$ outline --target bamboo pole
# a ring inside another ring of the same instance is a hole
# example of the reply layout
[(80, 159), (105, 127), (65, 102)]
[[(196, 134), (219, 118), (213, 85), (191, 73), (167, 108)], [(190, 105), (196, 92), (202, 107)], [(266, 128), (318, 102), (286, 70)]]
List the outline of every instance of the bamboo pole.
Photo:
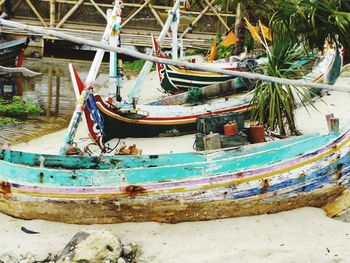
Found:
[[(128, 94), (128, 100), (130, 101), (134, 97), (136, 97), (143, 84), (145, 78), (150, 71), (152, 67), (153, 63), (148, 61), (147, 61), (142, 68), (132, 88)], [(169, 29), (174, 19), (174, 16), (176, 16), (180, 6), (180, 0), (176, 0), (175, 4), (174, 5), (170, 11), (166, 22), (164, 27), (163, 27), (161, 32), (158, 37), (157, 40), (160, 46), (162, 45), (165, 38), (165, 36)], [(148, 55), (152, 55), (153, 51), (151, 51)]]
[(31, 2), (30, 0), (26, 0), (27, 3), (31, 9), (43, 25), (45, 27), (47, 27), (47, 24), (46, 23), (39, 13), (35, 7)]
[(55, 25), (55, 12), (56, 14), (55, 5), (55, 0), (50, 0), (50, 27), (54, 27)]
[[(126, 7), (135, 7), (137, 8), (142, 6), (144, 4), (132, 3), (123, 3), (123, 6)], [(152, 5), (153, 8), (157, 10), (167, 10), (171, 8), (171, 6), (166, 6)], [(72, 4), (73, 6), (76, 2), (74, 1), (64, 0), (56, 0), (57, 3)], [(219, 14), (223, 17), (235, 17), (235, 14), (229, 13), (221, 13)], [(105, 7), (110, 8), (114, 6), (111, 4), (98, 3), (100, 7)], [(86, 6), (91, 6), (94, 4), (87, 2), (85, 2), (81, 5)], [(205, 14), (209, 16), (216, 16), (216, 14), (212, 12), (209, 12)], [(191, 11), (192, 14), (197, 15), (201, 13), (200, 11)]]
[[(149, 7), (152, 13), (155, 17), (157, 21), (160, 25), (162, 28), (166, 25), (164, 23), (157, 12), (150, 3), (148, 3), (148, 7)], [(168, 33), (167, 34), (170, 38), (170, 34)]]
[(106, 20), (108, 19), (107, 16), (103, 11), (94, 0), (90, 0), (90, 1), (93, 5), (99, 12)]
[[(84, 1), (85, 0), (79, 0), (67, 13), (57, 25), (56, 28), (60, 28), (67, 20), (79, 7)], [(30, 0), (26, 0), (28, 1)]]
[(20, 6), (23, 1), (24, 0), (19, 0), (19, 2), (18, 0), (14, 6), (13, 5), (12, 12), (13, 12)]
[(133, 18), (150, 2), (150, 0), (146, 0), (140, 7), (125, 20), (123, 24), (122, 22), (121, 28), (123, 27)]
[(220, 21), (224, 26), (227, 29), (225, 30), (230, 30), (230, 29), (223, 19), (217, 11), (212, 5), (209, 1), (210, 0), (205, 0), (205, 1), (207, 4), (217, 16)]
[[(209, 5), (207, 5), (201, 12), (193, 21), (191, 24), (192, 24), (193, 27), (207, 11), (209, 9)], [(185, 31), (181, 34), (180, 38), (183, 38), (189, 31), (189, 27), (187, 27)], [(211, 4), (215, 2), (215, 0), (213, 0), (210, 2)]]
[(55, 111), (55, 117), (57, 117), (59, 116), (60, 94), (61, 78), (61, 73), (59, 67), (56, 67), (55, 71), (56, 75), (56, 94)]
[(349, 87), (340, 85), (333, 85), (310, 82), (302, 79), (296, 80), (287, 79), (275, 77), (254, 73), (213, 68), (211, 65), (198, 65), (198, 64), (155, 57), (122, 47), (113, 47), (107, 44), (74, 36), (60, 32), (35, 26), (31, 26), (8, 20), (0, 19), (0, 25), (3, 25), (40, 34), (54, 36), (69, 41), (87, 45), (108, 51), (115, 52), (140, 59), (162, 64), (178, 66), (193, 70), (198, 70), (218, 73), (243, 78), (278, 83), (284, 85), (300, 86), (304, 87), (320, 89), (326, 89), (335, 91), (350, 92)]
[(47, 98), (46, 113), (46, 117), (50, 117), (51, 115), (52, 96), (52, 88), (53, 70), (51, 64), (48, 69), (48, 94)]

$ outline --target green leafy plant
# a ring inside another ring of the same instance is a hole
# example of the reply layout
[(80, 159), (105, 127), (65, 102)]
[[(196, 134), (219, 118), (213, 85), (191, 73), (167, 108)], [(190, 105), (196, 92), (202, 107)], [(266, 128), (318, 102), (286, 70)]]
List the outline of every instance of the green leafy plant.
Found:
[(123, 62), (123, 68), (124, 70), (135, 71), (140, 71), (142, 68), (145, 62), (146, 61), (140, 60), (132, 60), (134, 61), (129, 61)]
[[(296, 108), (296, 97), (299, 97), (300, 101), (312, 103), (311, 99), (310, 92), (300, 87), (293, 87), (270, 82), (258, 81), (256, 85), (251, 103), (253, 107), (251, 114), (251, 121), (265, 126), (267, 130), (274, 131), (278, 131), (282, 135), (296, 135), (298, 132), (295, 123), (295, 116), (294, 112)], [(304, 49), (294, 44), (287, 29), (282, 24), (275, 32), (271, 51), (267, 52), (268, 56), (268, 63), (258, 68), (259, 72), (269, 76), (292, 79), (300, 78), (302, 74), (301, 69), (295, 66), (295, 62), (300, 59), (306, 56)]]
[(38, 104), (27, 102), (21, 97), (14, 97), (10, 100), (8, 100), (0, 99), (0, 116), (4, 117), (8, 117), (17, 119), (24, 120), (30, 116), (36, 116), (42, 113), (42, 110)]
[(5, 117), (0, 117), (0, 128), (1, 128), (10, 124), (17, 124), (19, 121), (13, 118)]
[(350, 41), (349, 37), (350, 31), (350, 2), (347, 0), (341, 0), (337, 1), (333, 0), (319, 0), (315, 1), (307, 0), (277, 0), (276, 4), (279, 8), (272, 17), (270, 23), (271, 27), (279, 26), (280, 24), (284, 24), (295, 41), (304, 42), (311, 48), (315, 47), (322, 51), (326, 41), (330, 41), (334, 43), (338, 46), (341, 45), (346, 47), (350, 47)]
[(205, 98), (200, 88), (191, 88), (188, 93), (188, 95), (186, 99), (186, 103), (192, 104), (203, 103), (205, 102)]

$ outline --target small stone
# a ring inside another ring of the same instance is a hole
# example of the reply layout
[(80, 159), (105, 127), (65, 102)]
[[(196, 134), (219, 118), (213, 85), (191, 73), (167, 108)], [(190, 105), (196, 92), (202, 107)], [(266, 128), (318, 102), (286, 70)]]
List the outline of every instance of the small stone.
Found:
[(127, 256), (132, 253), (132, 248), (131, 247), (127, 245), (128, 246), (124, 246), (123, 249), (123, 255), (126, 256)]
[[(91, 262), (106, 262), (104, 263), (115, 262), (121, 255), (122, 249), (121, 244), (119, 238), (112, 233), (108, 231), (102, 230), (90, 230), (88, 231), (82, 231), (76, 234), (66, 246), (63, 250), (58, 256), (57, 263), (64, 263), (68, 262), (72, 263)], [(72, 250), (71, 248), (75, 248)]]
[(9, 254), (3, 254), (5, 255), (1, 255), (0, 258), (0, 263), (16, 263), (18, 262), (16, 258)]
[(125, 259), (121, 257), (117, 260), (117, 263), (126, 263)]
[(32, 263), (36, 262), (36, 259), (34, 255), (29, 252), (24, 255), (22, 257), (19, 261), (19, 263)]

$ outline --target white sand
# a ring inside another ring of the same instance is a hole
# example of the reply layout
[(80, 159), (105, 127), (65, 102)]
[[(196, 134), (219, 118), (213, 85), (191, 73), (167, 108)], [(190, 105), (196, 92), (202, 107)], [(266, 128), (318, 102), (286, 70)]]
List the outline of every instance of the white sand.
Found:
[[(142, 259), (147, 262), (244, 262), (350, 262), (350, 224), (327, 218), (322, 209), (304, 208), (295, 210), (271, 215), (267, 215), (201, 222), (181, 223), (176, 225), (153, 223), (128, 223), (108, 225), (91, 225), (87, 226), (66, 224), (34, 220), (28, 221), (12, 218), (0, 213), (0, 254), (10, 253), (18, 257), (28, 252), (32, 252), (40, 258), (46, 257), (47, 253), (60, 251), (78, 230), (105, 228), (115, 233), (124, 241), (134, 241), (140, 245), (143, 251)], [(320, 101), (315, 102), (319, 112), (311, 111), (311, 116), (307, 115), (303, 109), (298, 109), (298, 127), (302, 129), (304, 133), (327, 132), (324, 114), (331, 112), (340, 117), (343, 124), (349, 115), (349, 106), (350, 98), (348, 94), (333, 91), (331, 96), (324, 97), (326, 104)], [(65, 130), (33, 140), (26, 144), (17, 145), (13, 148), (29, 151), (42, 152), (57, 152), (62, 140)], [(140, 139), (129, 139), (147, 152), (146, 147), (151, 146), (161, 152), (165, 142), (174, 141), (179, 149), (185, 151), (193, 145), (180, 143), (181, 138), (159, 138), (156, 143)], [(88, 139), (83, 128), (80, 126), (78, 143), (87, 143)], [(41, 233), (38, 235), (30, 235), (21, 231), (21, 226)]]
[[(10, 253), (18, 257), (28, 251), (34, 253), (38, 259), (47, 257), (47, 253), (60, 251), (78, 231), (86, 229), (107, 229), (119, 236), (125, 242), (135, 242), (141, 246), (143, 253), (141, 262), (163, 263), (180, 262), (202, 263), (225, 262), (255, 262), (259, 263), (270, 262), (349, 262), (350, 254), (350, 224), (327, 218), (322, 210), (313, 208), (303, 208), (272, 215), (266, 215), (202, 222), (181, 223), (173, 225), (153, 223), (128, 223), (108, 225), (72, 225), (36, 220), (28, 221), (16, 219), (0, 214), (1, 227), (0, 232), (0, 241), (1, 253)], [(21, 226), (41, 233), (37, 235), (27, 234), (21, 231)]]

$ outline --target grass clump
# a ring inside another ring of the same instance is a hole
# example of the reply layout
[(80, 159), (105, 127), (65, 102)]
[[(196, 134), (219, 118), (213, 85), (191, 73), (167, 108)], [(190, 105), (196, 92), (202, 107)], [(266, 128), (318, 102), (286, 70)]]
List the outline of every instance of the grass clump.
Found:
[(19, 121), (13, 118), (5, 117), (0, 117), (0, 128), (1, 128), (8, 125), (13, 124), (18, 124), (19, 122)]
[(37, 116), (41, 114), (42, 110), (39, 105), (31, 102), (27, 102), (21, 97), (16, 96), (9, 100), (0, 99), (0, 117), (4, 117), (11, 118), (19, 120), (26, 120), (28, 117), (33, 116)]
[[(135, 60), (131, 61), (124, 61), (123, 64), (123, 70), (126, 71), (140, 71), (144, 65), (145, 63), (145, 61), (143, 60)], [(155, 64), (153, 63), (151, 70), (152, 71), (156, 70)]]

